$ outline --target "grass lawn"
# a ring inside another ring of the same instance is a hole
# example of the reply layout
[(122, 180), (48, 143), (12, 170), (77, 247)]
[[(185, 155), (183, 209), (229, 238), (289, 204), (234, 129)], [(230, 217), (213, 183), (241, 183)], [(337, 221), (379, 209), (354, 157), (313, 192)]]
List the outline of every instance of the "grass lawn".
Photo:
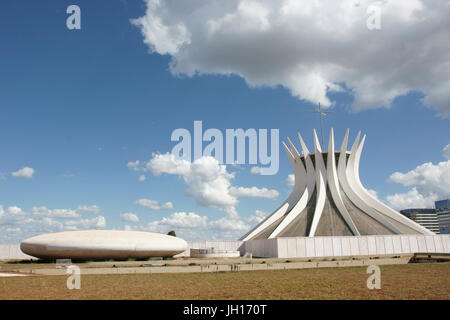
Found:
[(381, 290), (368, 290), (366, 286), (368, 275), (365, 267), (261, 271), (212, 273), (180, 274), (110, 275), (91, 275), (81, 276), (81, 290), (68, 290), (66, 286), (67, 276), (35, 276), (12, 278), (0, 278), (0, 299), (446, 299), (450, 299), (450, 263), (425, 263), (403, 265), (381, 266)]

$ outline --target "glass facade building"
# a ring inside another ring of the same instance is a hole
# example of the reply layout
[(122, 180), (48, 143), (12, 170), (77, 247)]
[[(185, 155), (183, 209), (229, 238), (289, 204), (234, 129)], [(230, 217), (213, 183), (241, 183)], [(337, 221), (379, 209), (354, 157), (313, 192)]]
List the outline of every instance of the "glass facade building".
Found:
[(440, 229), (440, 233), (443, 234), (450, 234), (450, 199), (446, 199), (444, 200), (436, 201), (435, 203), (436, 211)]
[(424, 209), (415, 208), (411, 209), (401, 210), (400, 212), (407, 217), (426, 228), (435, 233), (438, 234), (440, 233), (440, 228), (437, 214), (435, 209)]

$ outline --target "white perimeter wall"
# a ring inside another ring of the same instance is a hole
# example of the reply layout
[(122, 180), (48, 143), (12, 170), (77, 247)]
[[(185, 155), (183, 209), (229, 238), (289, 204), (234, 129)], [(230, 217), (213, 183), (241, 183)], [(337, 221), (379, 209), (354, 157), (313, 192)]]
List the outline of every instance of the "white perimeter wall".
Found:
[(38, 259), (25, 254), (20, 250), (20, 244), (0, 244), (0, 260), (15, 259)]
[(202, 241), (198, 242), (189, 242), (188, 245), (188, 249), (184, 252), (175, 256), (176, 257), (189, 257), (190, 255), (190, 248), (203, 249), (212, 248), (216, 248), (214, 249), (219, 250), (240, 251), (241, 255), (245, 254), (244, 246), (242, 241)]
[(386, 236), (362, 236), (340, 237), (316, 237), (310, 238), (306, 237), (284, 238), (280, 238), (265, 240), (250, 240), (245, 243), (244, 251), (252, 253), (254, 257), (294, 258), (336, 257), (351, 256), (357, 256), (418, 253), (450, 253), (450, 235), (434, 235), (430, 236), (418, 235), (390, 235)]

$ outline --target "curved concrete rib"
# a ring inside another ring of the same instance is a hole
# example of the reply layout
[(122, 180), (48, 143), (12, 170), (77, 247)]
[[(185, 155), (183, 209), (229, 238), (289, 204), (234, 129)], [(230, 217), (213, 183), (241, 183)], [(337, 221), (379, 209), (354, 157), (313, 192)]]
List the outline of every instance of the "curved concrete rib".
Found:
[(317, 194), (316, 205), (314, 213), (313, 219), (309, 233), (309, 237), (313, 237), (316, 231), (324, 208), (326, 197), (326, 182), (327, 184), (326, 175), (326, 171), (324, 161), (322, 156), (322, 152), (315, 129), (314, 132), (315, 155), (316, 173), (316, 178)]
[[(294, 158), (295, 157), (283, 141), (283, 146), (287, 154), (293, 168), (295, 179), (295, 184), (293, 190), (286, 201), (271, 214), (252, 229), (246, 234), (240, 238), (241, 241), (245, 241), (249, 240), (276, 221), (288, 212), (292, 208), (293, 208), (298, 201), (305, 188), (306, 173), (302, 163)], [(300, 165), (303, 167), (303, 170), (299, 169)]]
[[(333, 128), (331, 128), (329, 142), (327, 164), (327, 178), (332, 198), (338, 210), (353, 233), (355, 235), (359, 236), (360, 234), (345, 206), (341, 196), (338, 178), (337, 174), (335, 154), (334, 139), (334, 133)], [(346, 157), (345, 152), (342, 156)]]
[(295, 159), (297, 159), (301, 156), (300, 155), (294, 144), (292, 142), (288, 136), (287, 139), (287, 140), (291, 148), (291, 152), (293, 153)]
[[(346, 161), (346, 157), (341, 157), (340, 155), (338, 166), (338, 176), (342, 187), (345, 193), (354, 204), (363, 211), (370, 216), (380, 223), (393, 232), (397, 234), (401, 233), (397, 228), (388, 221), (379, 213), (367, 204), (359, 193), (355, 187), (356, 184), (354, 176), (355, 155), (356, 149), (358, 145), (360, 136), (360, 131), (358, 134), (352, 147), (348, 161)], [(346, 153), (346, 151), (348, 140), (348, 134), (349, 130), (347, 130), (341, 150), (341, 154)]]
[[(295, 183), (294, 185), (296, 186), (298, 192), (303, 193), (305, 190), (307, 183), (306, 174), (306, 170), (304, 165), (300, 158), (300, 155), (295, 146), (289, 138), (287, 138), (289, 144), (291, 148), (290, 152), (291, 151), (293, 155), (293, 161), (291, 161), (292, 166), (294, 171)], [(284, 144), (285, 149), (288, 147)]]
[(352, 174), (353, 174), (355, 183), (358, 190), (363, 198), (363, 200), (375, 209), (381, 213), (387, 216), (400, 223), (404, 224), (420, 233), (430, 235), (434, 235), (434, 233), (429, 230), (392, 209), (374, 197), (365, 189), (360, 180), (359, 173), (359, 165), (360, 159), (366, 136), (365, 134), (363, 138), (356, 151), (354, 157), (354, 165)]
[[(307, 185), (306, 180), (307, 175), (306, 174), (306, 170), (303, 163), (300, 158), (300, 155), (295, 147), (288, 137), (288, 141), (291, 147), (291, 151), (293, 152), (293, 160), (291, 163), (293, 167), (295, 180), (295, 184), (294, 184), (296, 189), (299, 194), (303, 194)], [(284, 144), (285, 149), (288, 147)], [(297, 199), (301, 197), (299, 196), (298, 195)]]
[(315, 169), (310, 156), (309, 151), (300, 134), (301, 133), (298, 133), (298, 137), (302, 148), (302, 151), (306, 167), (307, 175), (307, 189), (311, 191), (308, 197), (308, 201), (310, 199), (314, 190), (315, 186), (316, 179), (315, 178)]
[[(433, 235), (434, 233), (405, 217), (370, 194), (361, 183), (359, 173), (359, 164), (366, 136), (360, 140), (361, 133), (359, 132), (350, 151), (347, 151), (349, 129), (347, 129), (341, 148), (338, 162), (336, 165), (336, 154), (334, 142), (334, 132), (331, 128), (328, 150), (324, 152), (314, 129), (314, 152), (310, 153), (300, 134), (298, 136), (302, 149), (302, 155), (288, 137), (289, 148), (283, 141), (283, 146), (293, 167), (295, 182), (293, 190), (285, 202), (270, 215), (239, 240), (245, 241), (254, 238), (264, 231), (264, 238), (276, 238), (293, 223), (298, 216), (304, 213), (313, 195), (315, 195), (315, 207), (310, 228), (305, 235), (312, 237), (316, 234), (328, 196), (332, 199), (338, 211), (354, 235), (361, 235), (353, 220), (343, 198), (345, 194), (353, 205), (392, 232), (396, 234), (402, 234), (403, 227), (425, 235)], [(324, 162), (323, 154), (327, 153), (327, 163)], [(268, 235), (269, 228), (276, 228)], [(315, 158), (315, 167), (312, 160), (313, 153)], [(327, 187), (329, 187), (330, 193), (328, 193)]]
[[(303, 142), (302, 146), (303, 154), (305, 160), (306, 166), (306, 179), (304, 179), (306, 182), (306, 189), (303, 193), (300, 199), (277, 227), (271, 234), (268, 239), (274, 238), (280, 234), (305, 208), (313, 193), (315, 186), (315, 181), (314, 168), (311, 159), (309, 155), (309, 152)], [(298, 156), (296, 159), (297, 162), (302, 164), (303, 171), (305, 170), (299, 154), (292, 142), (288, 139), (289, 144), (290, 143), (291, 147)], [(303, 141), (303, 140), (299, 133), (300, 140)]]

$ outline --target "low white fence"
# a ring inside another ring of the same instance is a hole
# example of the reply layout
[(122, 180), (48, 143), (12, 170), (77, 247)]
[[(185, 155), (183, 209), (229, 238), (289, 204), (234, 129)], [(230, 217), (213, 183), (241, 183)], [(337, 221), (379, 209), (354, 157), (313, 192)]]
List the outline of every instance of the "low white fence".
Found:
[(0, 260), (17, 259), (37, 259), (34, 257), (30, 257), (32, 256), (27, 255), (20, 250), (20, 244), (0, 244)]
[(310, 238), (306, 237), (284, 238), (280, 238), (264, 240), (252, 240), (245, 242), (245, 246), (244, 251), (252, 253), (254, 257), (293, 258), (337, 257), (350, 256), (357, 256), (380, 255), (426, 253), (440, 253), (445, 254), (450, 253), (450, 235), (433, 235), (429, 236), (419, 235), (387, 235), (383, 236), (361, 236), (339, 237), (316, 237)]
[(182, 253), (181, 253), (174, 257), (190, 257), (190, 248), (200, 249), (204, 249), (213, 248), (217, 250), (236, 251), (240, 251), (241, 255), (245, 254), (244, 246), (244, 242), (240, 241), (202, 241), (198, 242), (188, 242), (188, 249)]

